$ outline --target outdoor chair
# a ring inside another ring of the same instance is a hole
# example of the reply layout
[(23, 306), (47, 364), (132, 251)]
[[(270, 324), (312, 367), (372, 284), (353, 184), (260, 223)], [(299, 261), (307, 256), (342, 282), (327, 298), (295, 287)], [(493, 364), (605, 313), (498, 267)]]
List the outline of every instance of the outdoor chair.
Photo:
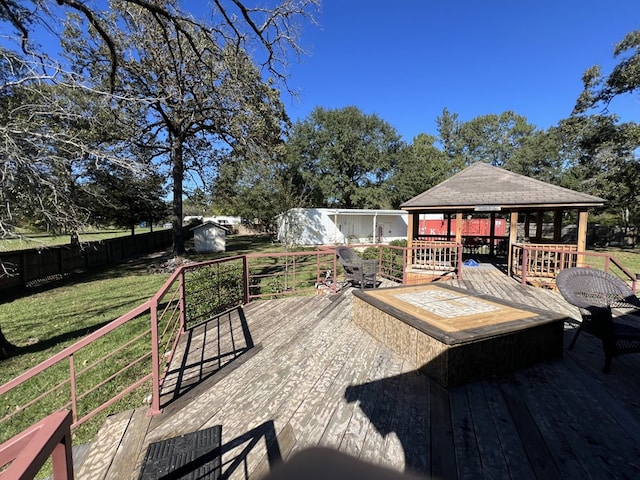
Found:
[(377, 260), (363, 260), (357, 255), (353, 249), (343, 246), (339, 246), (336, 251), (337, 257), (344, 269), (346, 280), (353, 285), (359, 285), (361, 290), (369, 286), (376, 288)]
[(561, 270), (557, 275), (556, 284), (560, 292), (567, 302), (579, 308), (582, 317), (582, 321), (568, 349), (573, 348), (579, 335), (583, 330), (602, 340), (605, 358), (604, 372), (609, 374), (612, 358), (616, 356), (627, 353), (640, 353), (640, 301), (629, 286), (622, 280), (606, 272), (596, 269), (581, 267), (576, 267)]

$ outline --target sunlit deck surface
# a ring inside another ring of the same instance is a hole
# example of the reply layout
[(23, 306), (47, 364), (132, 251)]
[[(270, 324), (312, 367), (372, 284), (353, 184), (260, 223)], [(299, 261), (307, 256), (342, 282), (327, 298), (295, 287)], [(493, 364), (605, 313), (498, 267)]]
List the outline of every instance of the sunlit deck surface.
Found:
[[(615, 358), (611, 375), (601, 373), (604, 359), (599, 341), (584, 333), (572, 351), (566, 349), (575, 331), (576, 323), (566, 323), (564, 357), (496, 378), (444, 390), (386, 347), (351, 322), (351, 296), (349, 288), (338, 295), (291, 298), (253, 303), (241, 310), (194, 329), (183, 344), (189, 353), (178, 358), (164, 398), (164, 413), (150, 418), (143, 409), (110, 417), (82, 463), (76, 467), (76, 478), (91, 480), (106, 478), (137, 478), (149, 443), (220, 425), (222, 429), (222, 478), (260, 478), (276, 463), (310, 446), (327, 446), (366, 461), (400, 471), (410, 471), (436, 478), (544, 479), (565, 478), (640, 478), (640, 354)], [(522, 286), (487, 263), (474, 268), (465, 268), (463, 281), (451, 280), (452, 285), (577, 317), (577, 311), (564, 302), (557, 292)]]

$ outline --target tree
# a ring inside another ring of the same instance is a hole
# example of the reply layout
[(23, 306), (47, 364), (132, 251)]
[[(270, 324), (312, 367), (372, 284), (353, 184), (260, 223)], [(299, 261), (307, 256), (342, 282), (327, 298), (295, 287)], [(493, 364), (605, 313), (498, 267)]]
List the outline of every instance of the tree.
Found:
[[(572, 146), (573, 152), (571, 162), (565, 163), (565, 185), (607, 199), (605, 210), (625, 224), (632, 223), (637, 225), (640, 221), (640, 211), (638, 193), (640, 189), (640, 164), (637, 157), (638, 148), (640, 144), (640, 125), (633, 123), (619, 123), (616, 117), (611, 115), (588, 115), (584, 116), (574, 116), (561, 122), (558, 129)], [(571, 185), (566, 184), (567, 181), (572, 181)]]
[[(88, 213), (71, 190), (77, 186), (85, 164), (100, 162), (138, 170), (132, 152), (151, 145), (157, 155), (169, 155), (173, 163), (175, 251), (183, 251), (180, 223), (184, 162), (207, 149), (214, 154), (200, 156), (214, 159), (217, 147), (226, 148), (207, 137), (206, 128), (196, 129), (189, 118), (195, 105), (218, 107), (204, 118), (217, 128), (218, 141), (234, 151), (249, 151), (278, 126), (281, 110), (275, 84), (285, 85), (287, 59), (302, 52), (297, 42), (297, 30), (300, 19), (311, 19), (319, 0), (285, 0), (271, 8), (249, 8), (240, 0), (215, 0), (211, 16), (217, 23), (198, 22), (182, 11), (177, 1), (123, 0), (111, 2), (108, 9), (100, 10), (95, 4), (76, 0), (57, 0), (56, 4), (42, 0), (0, 0), (0, 22), (4, 33), (11, 31), (18, 47), (12, 50), (5, 46), (0, 53), (0, 190), (1, 201), (0, 231), (3, 235), (14, 231), (16, 211), (35, 212), (48, 223), (73, 232), (88, 221)], [(77, 46), (67, 49), (66, 68), (33, 41), (33, 32), (40, 28), (60, 34), (59, 19), (71, 12), (68, 32), (75, 28)], [(202, 96), (203, 90), (191, 81), (204, 73), (212, 81), (206, 87), (217, 87), (213, 100)], [(160, 89), (151, 91), (151, 95), (141, 95), (136, 89), (140, 80), (157, 81)], [(182, 117), (176, 117), (171, 109), (175, 100)], [(118, 136), (126, 128), (136, 136)], [(155, 107), (156, 119), (144, 117)], [(135, 35), (141, 43), (133, 45), (129, 39)], [(141, 37), (139, 29), (144, 28), (149, 37)], [(190, 99), (191, 110), (185, 107), (185, 99)], [(144, 141), (163, 139), (165, 144)], [(263, 72), (272, 78), (262, 81)], [(162, 68), (146, 70), (150, 65)]]
[(608, 75), (603, 75), (601, 67), (597, 65), (591, 67), (585, 71), (582, 78), (584, 86), (584, 90), (577, 100), (574, 110), (574, 114), (581, 114), (598, 106), (602, 106), (606, 112), (610, 103), (616, 96), (636, 92), (640, 86), (640, 30), (629, 32), (614, 48), (614, 58), (620, 58), (619, 62)]
[[(174, 248), (178, 253), (184, 250), (181, 225), (182, 184), (186, 170), (202, 168), (189, 161), (211, 157), (202, 153), (206, 149), (248, 149), (263, 136), (273, 133), (283, 112), (275, 88), (261, 77), (261, 71), (267, 72), (276, 83), (285, 80), (287, 58), (302, 51), (297, 42), (298, 20), (311, 19), (318, 0), (286, 0), (270, 9), (248, 7), (240, 0), (217, 0), (213, 5), (212, 17), (217, 23), (198, 22), (182, 11), (178, 1), (156, 2), (141, 0), (112, 1), (109, 10), (101, 11), (90, 4), (73, 0), (60, 0), (56, 9), (39, 8), (42, 0), (4, 1), (0, 2), (0, 19), (9, 23), (20, 37), (23, 50), (33, 51), (30, 34), (35, 25), (46, 25), (52, 32), (59, 31), (56, 21), (61, 12), (73, 11), (67, 31), (74, 41), (62, 43), (67, 49), (67, 58), (76, 74), (82, 74), (85, 81), (91, 79), (93, 88), (104, 88), (102, 93), (117, 113), (140, 114), (138, 124), (129, 129), (140, 134), (135, 145), (155, 148), (155, 158), (169, 157), (174, 195)], [(141, 93), (137, 88), (141, 85), (148, 87)], [(206, 137), (214, 131), (217, 138)], [(158, 139), (164, 139), (164, 145), (159, 145)], [(155, 118), (145, 117), (150, 111)]]
[[(136, 127), (129, 130), (140, 132), (136, 143), (147, 147), (156, 161), (165, 161), (170, 172), (173, 195), (174, 252), (184, 253), (182, 222), (183, 183), (186, 171), (197, 172), (215, 166), (202, 160), (211, 158), (209, 151), (216, 150), (218, 158), (234, 151), (237, 156), (246, 156), (281, 137), (286, 118), (277, 90), (262, 80), (260, 73), (242, 49), (238, 49), (236, 45), (219, 45), (211, 39), (210, 32), (197, 28), (189, 21), (171, 22), (159, 19), (153, 13), (127, 5), (127, 11), (116, 12), (119, 25), (125, 23), (126, 36), (114, 27), (112, 37), (121, 50), (129, 53), (117, 61), (117, 82), (113, 91), (127, 103), (118, 103), (118, 110), (127, 111), (130, 117), (135, 116), (129, 105), (133, 104), (139, 113)], [(84, 70), (94, 78), (109, 79), (109, 70), (103, 67), (107, 62), (99, 46), (75, 41), (66, 44)], [(80, 32), (78, 26), (70, 25), (68, 38), (78, 38)]]
[(422, 133), (414, 138), (412, 143), (402, 149), (392, 174), (386, 183), (389, 194), (392, 199), (392, 208), (398, 208), (404, 202), (440, 183), (453, 174), (452, 167), (447, 158), (445, 153), (438, 149), (434, 144), (436, 140), (433, 136)]
[(463, 169), (465, 165), (462, 153), (461, 134), (462, 123), (459, 119), (458, 114), (449, 112), (448, 108), (444, 108), (442, 114), (436, 118), (436, 122), (438, 133), (437, 143), (441, 145), (442, 150), (446, 157), (453, 174)]
[(509, 168), (509, 164), (525, 139), (533, 134), (535, 127), (527, 122), (525, 118), (509, 110), (498, 115), (494, 114), (479, 116), (463, 124), (459, 130), (461, 153), (466, 165), (480, 161), (499, 167)]
[(384, 186), (394, 167), (402, 144), (399, 136), (393, 127), (374, 114), (366, 115), (356, 107), (352, 106), (341, 109), (329, 110), (318, 107), (305, 119), (294, 124), (287, 143), (290, 158), (297, 157), (314, 186), (310, 190), (317, 188), (322, 198), (323, 206), (345, 208), (389, 208), (391, 203)]
[(133, 236), (135, 232), (135, 226), (143, 222), (147, 222), (152, 227), (154, 223), (169, 216), (170, 210), (164, 199), (165, 195), (164, 178), (156, 173), (150, 172), (132, 172), (124, 168), (95, 168), (91, 173), (91, 180), (82, 183), (82, 189), (93, 223), (100, 223), (107, 226), (116, 226), (130, 229)]

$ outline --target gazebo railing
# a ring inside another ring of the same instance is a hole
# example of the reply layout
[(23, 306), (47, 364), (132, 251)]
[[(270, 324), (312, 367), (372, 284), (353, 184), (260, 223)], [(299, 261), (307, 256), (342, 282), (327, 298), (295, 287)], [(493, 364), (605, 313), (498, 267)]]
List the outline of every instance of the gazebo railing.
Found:
[(432, 241), (414, 240), (411, 247), (408, 252), (408, 259), (407, 263), (409, 268), (417, 270), (422, 270), (436, 272), (450, 272), (459, 271), (462, 264), (462, 245), (455, 242), (447, 241)]
[(560, 270), (577, 266), (588, 266), (610, 272), (628, 283), (635, 292), (637, 285), (636, 275), (623, 266), (616, 258), (609, 254), (590, 251), (578, 251), (577, 245), (573, 244), (514, 244), (512, 250), (511, 275), (520, 279), (522, 284), (543, 282), (552, 284)]

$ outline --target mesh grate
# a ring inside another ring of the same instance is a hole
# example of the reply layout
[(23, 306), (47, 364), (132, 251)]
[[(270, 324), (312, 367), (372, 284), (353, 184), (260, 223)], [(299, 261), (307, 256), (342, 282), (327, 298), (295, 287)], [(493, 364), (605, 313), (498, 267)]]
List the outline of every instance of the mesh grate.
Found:
[(139, 478), (139, 480), (156, 480), (160, 479), (171, 480), (214, 480), (220, 478), (221, 466), (220, 451), (222, 426), (215, 426), (210, 428), (159, 442), (150, 444), (147, 450)]

